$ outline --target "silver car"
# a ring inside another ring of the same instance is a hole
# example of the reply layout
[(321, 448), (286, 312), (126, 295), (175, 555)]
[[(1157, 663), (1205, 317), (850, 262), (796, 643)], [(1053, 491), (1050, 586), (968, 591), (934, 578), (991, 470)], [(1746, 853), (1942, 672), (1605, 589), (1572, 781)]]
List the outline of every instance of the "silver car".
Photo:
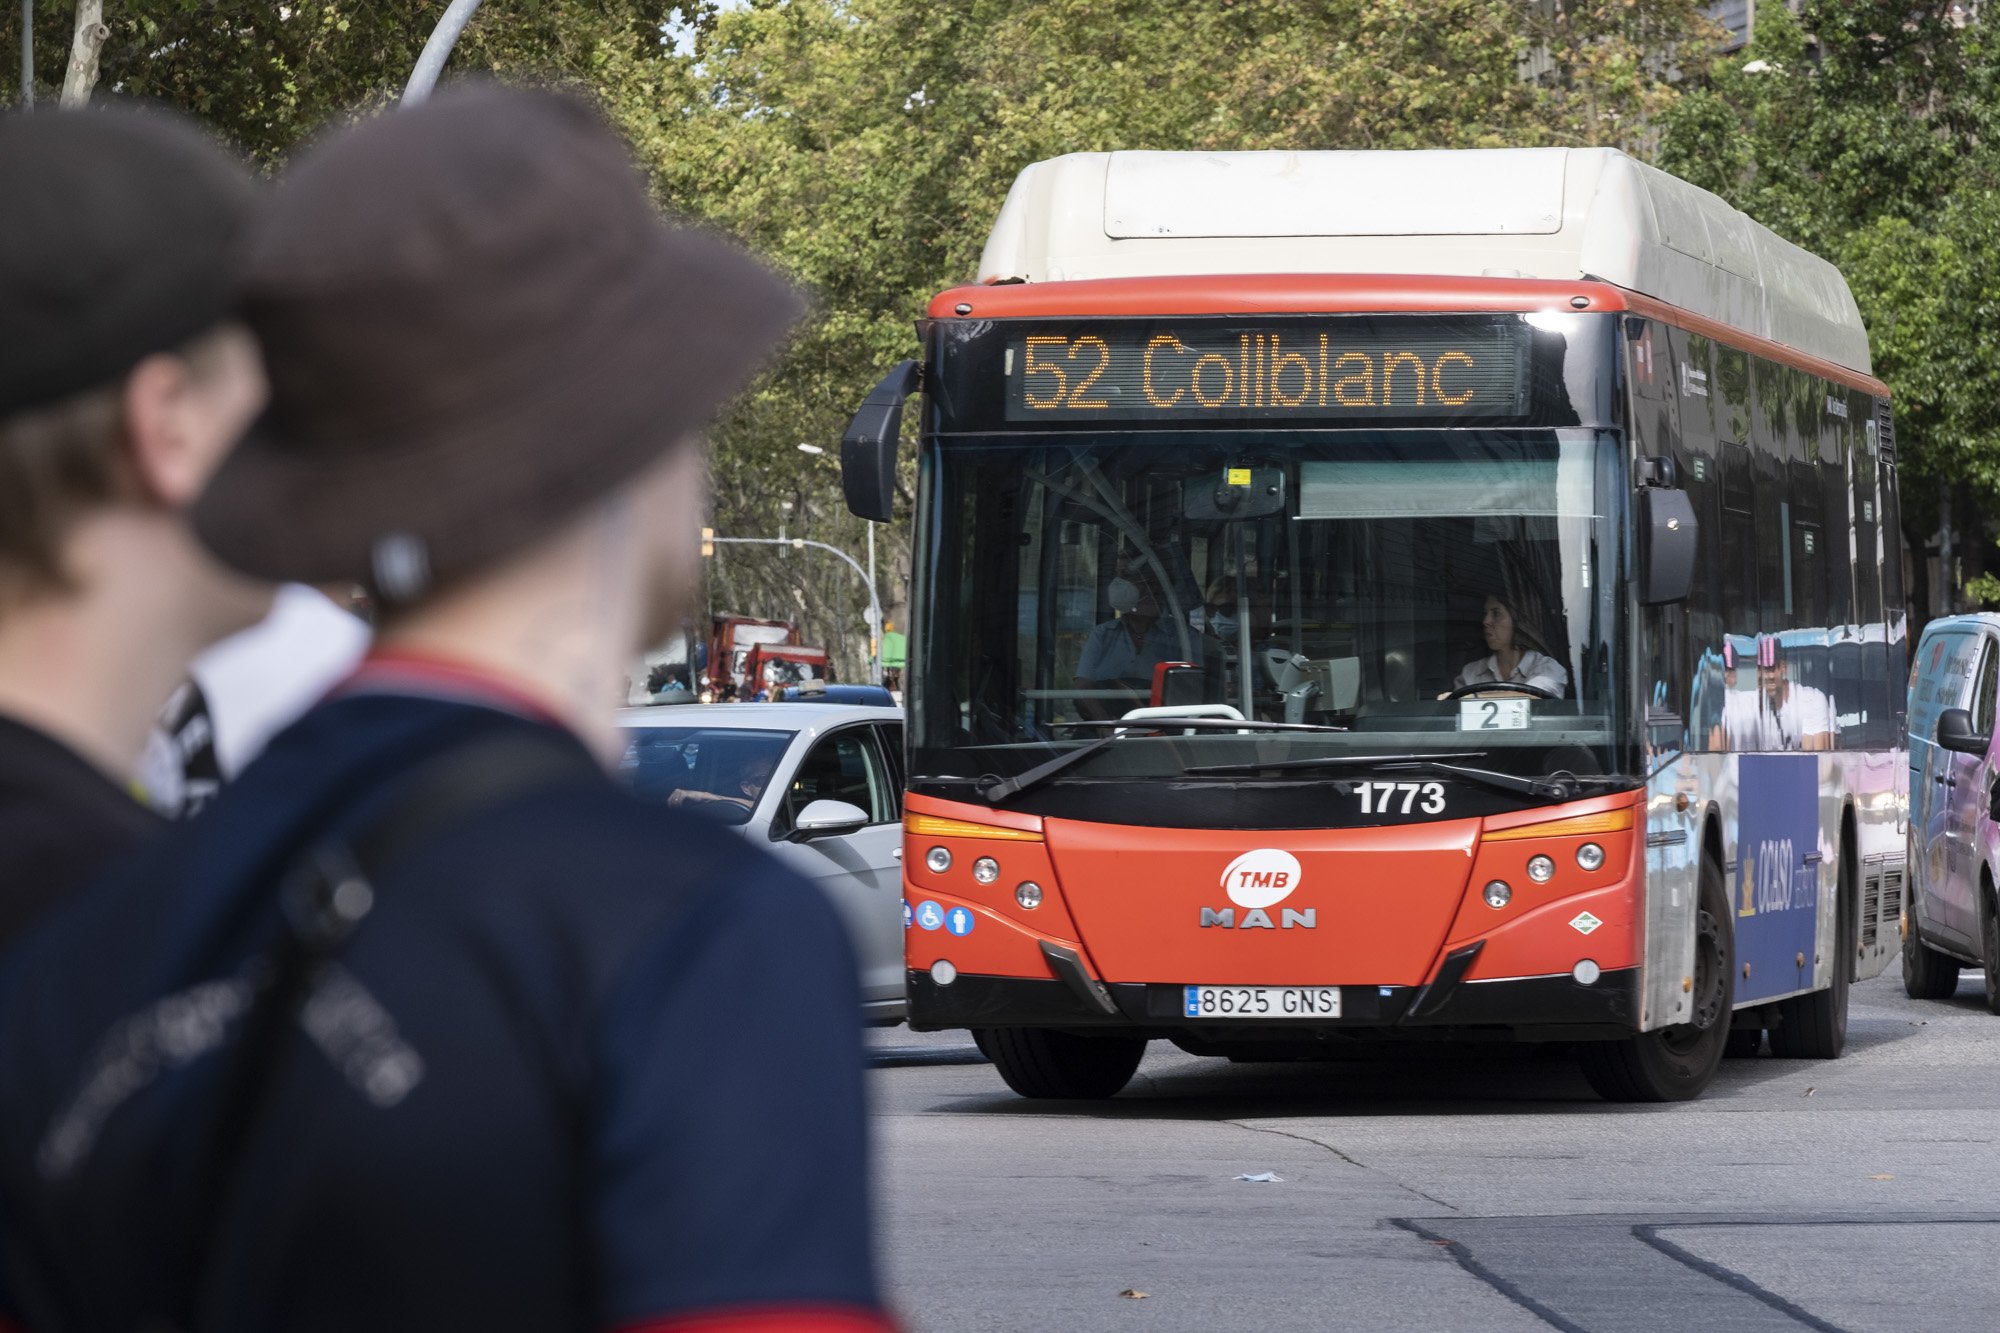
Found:
[(903, 715), (899, 708), (821, 703), (744, 703), (624, 708), (617, 717), (626, 738), (621, 773), (638, 794), (736, 826), (746, 837), (825, 890), (848, 926), (859, 963), (865, 1015), (870, 1022), (896, 1023), (905, 1017), (901, 850)]

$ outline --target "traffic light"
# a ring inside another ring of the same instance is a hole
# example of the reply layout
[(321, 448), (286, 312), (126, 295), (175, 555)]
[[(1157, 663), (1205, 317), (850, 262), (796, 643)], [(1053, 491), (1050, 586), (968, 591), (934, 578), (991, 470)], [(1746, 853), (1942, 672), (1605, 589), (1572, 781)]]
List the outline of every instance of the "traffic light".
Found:
[(711, 527), (704, 526), (701, 530), (701, 548), (700, 553), (703, 558), (711, 558), (715, 552), (714, 540), (715, 530)]

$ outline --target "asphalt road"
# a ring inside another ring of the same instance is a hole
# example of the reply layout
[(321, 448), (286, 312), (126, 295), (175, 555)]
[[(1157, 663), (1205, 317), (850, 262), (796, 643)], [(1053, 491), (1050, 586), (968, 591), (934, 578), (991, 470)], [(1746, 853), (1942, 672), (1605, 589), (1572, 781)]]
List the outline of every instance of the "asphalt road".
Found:
[[(1226, 1064), (1155, 1044), (1132, 1087), (1110, 1103), (1032, 1103), (1015, 1097), (959, 1034), (878, 1033), (875, 1099), (887, 1281), (900, 1313), (918, 1333), (958, 1330), (1588, 1330), (1905, 1330), (1993, 1327), (2000, 1296), (2000, 1021), (1979, 1005), (1980, 974), (1968, 972), (1953, 1002), (1908, 1001), (1894, 972), (1854, 990), (1848, 1051), (1839, 1061), (1730, 1060), (1704, 1100), (1659, 1108), (1599, 1103), (1567, 1061), (1539, 1052), (1302, 1064)], [(1275, 1184), (1237, 1180), (1270, 1171)]]

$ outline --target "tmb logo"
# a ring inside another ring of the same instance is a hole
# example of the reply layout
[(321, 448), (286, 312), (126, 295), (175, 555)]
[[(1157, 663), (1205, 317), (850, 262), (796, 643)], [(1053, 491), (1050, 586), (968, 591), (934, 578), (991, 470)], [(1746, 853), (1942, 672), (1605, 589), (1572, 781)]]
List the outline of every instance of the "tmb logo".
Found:
[[(1267, 910), (1286, 900), (1301, 884), (1302, 870), (1297, 858), (1282, 849), (1262, 848), (1239, 855), (1223, 871), (1219, 884), (1236, 907), (1200, 908), (1200, 926), (1239, 929), (1316, 928), (1316, 909), (1282, 909), (1279, 922), (1274, 924)], [(1238, 921), (1236, 906), (1247, 910)]]

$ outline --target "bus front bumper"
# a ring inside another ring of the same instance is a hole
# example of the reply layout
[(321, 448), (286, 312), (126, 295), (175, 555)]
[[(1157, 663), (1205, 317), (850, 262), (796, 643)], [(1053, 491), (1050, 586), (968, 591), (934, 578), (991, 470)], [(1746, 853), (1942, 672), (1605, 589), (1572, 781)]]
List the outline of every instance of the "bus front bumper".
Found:
[(1475, 981), (1453, 978), (1449, 965), (1426, 986), (1341, 985), (1340, 1018), (1307, 1020), (1191, 1019), (1184, 1015), (1184, 986), (1167, 984), (1107, 983), (1084, 990), (1069, 980), (959, 974), (947, 985), (939, 985), (925, 969), (906, 972), (910, 1028), (919, 1031), (994, 1028), (1046, 1028), (1205, 1040), (1203, 1034), (1219, 1042), (1348, 1039), (1358, 1040), (1495, 1040), (1532, 1041), (1593, 1040), (1630, 1035), (1638, 1030), (1640, 972), (1635, 968), (1606, 971), (1586, 986), (1567, 974)]

